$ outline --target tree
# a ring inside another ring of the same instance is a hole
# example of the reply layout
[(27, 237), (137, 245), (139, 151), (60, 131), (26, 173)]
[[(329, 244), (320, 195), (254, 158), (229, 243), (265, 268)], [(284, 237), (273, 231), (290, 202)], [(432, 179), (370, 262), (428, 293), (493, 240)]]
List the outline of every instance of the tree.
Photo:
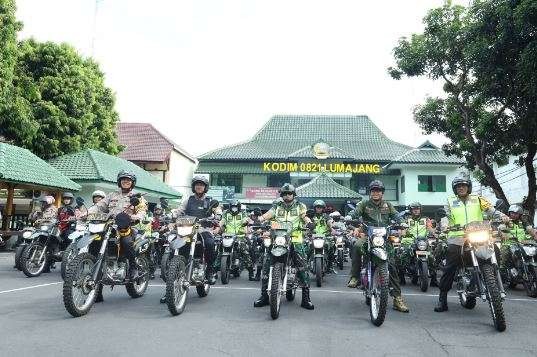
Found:
[(0, 118), (0, 134), (17, 145), (27, 148), (40, 157), (47, 159), (88, 148), (98, 149), (113, 154), (118, 153), (120, 149), (115, 132), (115, 126), (118, 120), (118, 115), (114, 109), (114, 95), (104, 84), (104, 77), (97, 64), (90, 59), (81, 57), (74, 48), (66, 44), (56, 44), (51, 42), (41, 43), (31, 39), (20, 42), (18, 46), (18, 53), (13, 82), (17, 102), (6, 115)]
[[(467, 167), (471, 170), (476, 170), (482, 183), (492, 188), (497, 198), (508, 200), (492, 169), (492, 162), (502, 163), (511, 155), (523, 155), (526, 160), (533, 157), (531, 145), (526, 147), (523, 142), (535, 144), (535, 126), (527, 120), (529, 112), (519, 109), (535, 106), (535, 96), (520, 97), (509, 87), (524, 88), (533, 87), (535, 82), (528, 84), (528, 79), (535, 76), (535, 58), (525, 54), (522, 27), (535, 20), (535, 16), (528, 16), (528, 3), (524, 10), (515, 4), (535, 1), (478, 1), (469, 7), (455, 6), (448, 2), (442, 7), (430, 10), (424, 20), (425, 28), (423, 33), (413, 35), (410, 39), (402, 38), (394, 50), (396, 66), (388, 69), (393, 78), (400, 79), (404, 75), (411, 77), (422, 76), (443, 81), (445, 96), (426, 99), (424, 104), (416, 107), (414, 111), (415, 120), (426, 133), (442, 133), (452, 141), (442, 147), (447, 154), (465, 158)], [(507, 25), (504, 21), (490, 22), (493, 13), (499, 21), (507, 10), (495, 8), (493, 3), (503, 4), (519, 15), (510, 19), (511, 23), (525, 19), (518, 32), (512, 31), (512, 37), (501, 41), (497, 38), (503, 30), (500, 24)], [(505, 71), (500, 62), (508, 53), (511, 60), (518, 59), (516, 69), (525, 68), (504, 79), (504, 83), (495, 81), (491, 74), (499, 75)], [(526, 199), (525, 205), (533, 215), (535, 202)], [(492, 56), (491, 49), (497, 47), (497, 55)], [(498, 11), (485, 11), (489, 7)], [(531, 34), (531, 28), (526, 31)]]
[(16, 9), (15, 4), (15, 0), (0, 0), (0, 115), (6, 108), (7, 103), (11, 101), (14, 74), (17, 57), (17, 33), (22, 27), (21, 23), (17, 22), (15, 15)]

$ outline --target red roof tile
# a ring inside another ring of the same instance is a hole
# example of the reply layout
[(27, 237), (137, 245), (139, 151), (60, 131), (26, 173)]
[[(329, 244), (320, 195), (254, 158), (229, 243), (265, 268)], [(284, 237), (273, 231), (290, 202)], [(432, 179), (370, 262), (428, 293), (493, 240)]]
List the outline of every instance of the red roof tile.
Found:
[(120, 122), (117, 127), (117, 131), (119, 142), (126, 148), (118, 155), (122, 158), (130, 161), (141, 162), (164, 162), (168, 160), (172, 150), (176, 150), (191, 161), (195, 162), (195, 158), (186, 152), (148, 123), (128, 123)]

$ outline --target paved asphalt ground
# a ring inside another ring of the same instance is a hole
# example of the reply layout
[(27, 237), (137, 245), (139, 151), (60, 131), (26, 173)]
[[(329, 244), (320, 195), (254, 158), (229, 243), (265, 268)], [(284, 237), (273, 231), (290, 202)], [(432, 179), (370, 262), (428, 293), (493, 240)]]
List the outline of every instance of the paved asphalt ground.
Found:
[(523, 291), (510, 292), (505, 304), (508, 320), (507, 332), (499, 333), (493, 329), (487, 305), (480, 302), (474, 311), (463, 310), (452, 291), (449, 312), (440, 314), (432, 311), (436, 299), (437, 289), (430, 289), (428, 293), (421, 293), (418, 288), (407, 284), (403, 290), (411, 312), (404, 314), (389, 309), (385, 323), (379, 329), (370, 323), (368, 311), (362, 293), (345, 287), (348, 270), (344, 270), (337, 275), (328, 276), (322, 288), (312, 288), (312, 300), (315, 305), (314, 312), (299, 308), (300, 294), (293, 303), (283, 302), (279, 320), (271, 320), (268, 307), (255, 309), (252, 303), (259, 294), (259, 283), (247, 281), (244, 276), (226, 286), (218, 284), (212, 287), (208, 297), (200, 298), (192, 290), (184, 314), (173, 317), (159, 300), (164, 288), (160, 279), (153, 280), (145, 295), (138, 299), (131, 299), (123, 287), (105, 290), (105, 303), (95, 305), (87, 316), (73, 319), (64, 308), (61, 295), (62, 284), (58, 270), (31, 280), (12, 268), (13, 253), (0, 253), (0, 324), (2, 328), (0, 356), (183, 356), (187, 355), (200, 356), (392, 356), (537, 356), (537, 300), (528, 298)]

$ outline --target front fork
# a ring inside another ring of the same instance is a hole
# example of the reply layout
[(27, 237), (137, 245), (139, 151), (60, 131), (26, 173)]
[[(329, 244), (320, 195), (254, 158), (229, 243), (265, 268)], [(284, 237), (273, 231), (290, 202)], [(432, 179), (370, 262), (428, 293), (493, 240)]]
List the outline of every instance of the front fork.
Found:
[(97, 260), (96, 264), (94, 265), (94, 269), (92, 274), (92, 278), (94, 282), (97, 282), (100, 277), (101, 273), (102, 261), (103, 263), (105, 253), (107, 248), (109, 237), (110, 236), (106, 235), (102, 243)]

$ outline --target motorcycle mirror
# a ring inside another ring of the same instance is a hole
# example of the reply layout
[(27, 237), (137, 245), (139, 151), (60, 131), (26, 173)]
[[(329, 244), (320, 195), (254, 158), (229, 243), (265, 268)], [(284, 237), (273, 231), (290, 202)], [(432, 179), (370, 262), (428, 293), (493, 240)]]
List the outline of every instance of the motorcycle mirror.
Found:
[(219, 201), (214, 199), (210, 201), (209, 206), (209, 207), (211, 210), (217, 207), (218, 207), (219, 203)]

